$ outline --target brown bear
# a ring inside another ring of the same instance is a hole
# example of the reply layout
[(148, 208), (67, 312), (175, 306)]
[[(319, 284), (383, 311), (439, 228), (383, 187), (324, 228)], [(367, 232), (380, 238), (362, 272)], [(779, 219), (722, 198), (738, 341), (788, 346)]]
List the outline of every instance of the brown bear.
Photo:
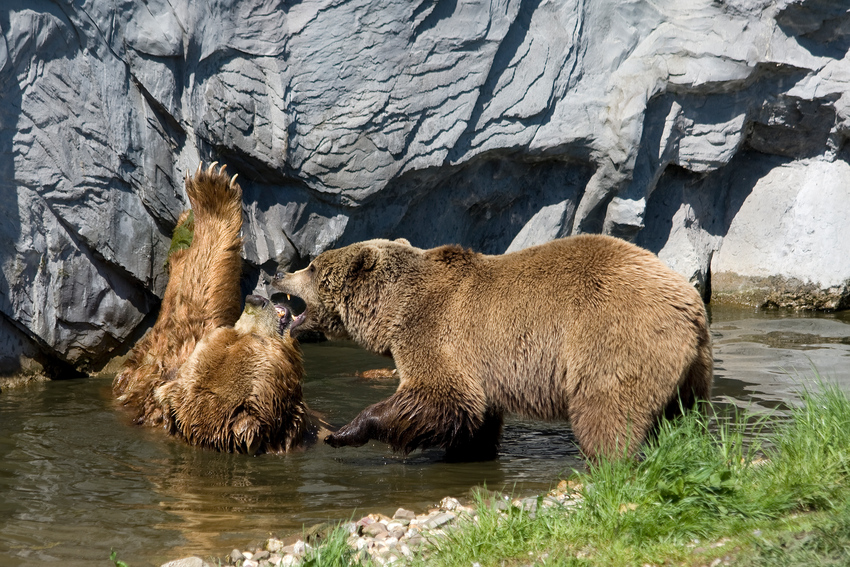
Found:
[(505, 412), (546, 420), (568, 420), (586, 457), (632, 455), (663, 414), (672, 415), (710, 396), (713, 367), (711, 343), (704, 304), (696, 290), (653, 254), (623, 240), (601, 235), (580, 235), (501, 255), (482, 255), (454, 245), (422, 250), (404, 241), (372, 240), (321, 253), (303, 271), (276, 274), (274, 287), (307, 303), (301, 330), (320, 330), (329, 338), (350, 338), (371, 351), (393, 357), (401, 383), (392, 397), (366, 408), (354, 420), (324, 440), (333, 446), (359, 446), (374, 438), (406, 453), (418, 447), (438, 446), (447, 449), (447, 458), (478, 459), (495, 457)]
[(288, 310), (259, 296), (249, 296), (240, 317), (241, 238), (242, 216), (241, 187), (214, 164), (186, 179), (186, 191), (193, 208), (180, 216), (168, 262), (169, 279), (156, 323), (134, 347), (113, 383), (113, 392), (122, 404), (134, 410), (136, 424), (159, 426), (195, 445), (223, 451), (250, 453), (289, 451), (323, 432), (321, 422), (304, 404), (301, 387), (303, 372), (301, 356), (291, 332), (304, 318), (293, 318)]

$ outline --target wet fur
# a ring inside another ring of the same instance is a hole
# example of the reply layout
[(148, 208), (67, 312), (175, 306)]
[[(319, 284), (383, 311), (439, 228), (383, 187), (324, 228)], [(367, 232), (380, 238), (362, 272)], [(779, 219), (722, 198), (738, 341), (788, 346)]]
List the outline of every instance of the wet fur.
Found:
[[(246, 309), (240, 319), (240, 299), (242, 202), (241, 188), (221, 170), (211, 166), (186, 179), (186, 191), (192, 207), (194, 231), (190, 247), (172, 252), (169, 258), (169, 280), (156, 323), (134, 347), (113, 383), (113, 392), (121, 404), (133, 411), (135, 424), (161, 427), (192, 444), (223, 451), (248, 452), (288, 451), (300, 445), (318, 429), (302, 399), (301, 384), (303, 373), (301, 357), (292, 337), (279, 335), (273, 306), (267, 306), (266, 312)], [(177, 225), (184, 228), (190, 218), (188, 210), (181, 215)]]
[(508, 413), (548, 420), (569, 420), (583, 452), (589, 457), (630, 455), (639, 447), (663, 413), (671, 415), (710, 396), (713, 369), (711, 345), (704, 305), (695, 289), (652, 254), (624, 241), (607, 236), (585, 235), (558, 240), (510, 254), (487, 257), (452, 245), (423, 251), (404, 242), (370, 241), (323, 253), (306, 270), (277, 276), (275, 287), (305, 300), (308, 316), (302, 328), (325, 331), (331, 338), (351, 338), (371, 351), (393, 356), (401, 382), (393, 396), (363, 410), (353, 421), (325, 440), (333, 446), (360, 445), (374, 438), (404, 452), (427, 446), (445, 447), (451, 457), (488, 458), (496, 455), (503, 415)]

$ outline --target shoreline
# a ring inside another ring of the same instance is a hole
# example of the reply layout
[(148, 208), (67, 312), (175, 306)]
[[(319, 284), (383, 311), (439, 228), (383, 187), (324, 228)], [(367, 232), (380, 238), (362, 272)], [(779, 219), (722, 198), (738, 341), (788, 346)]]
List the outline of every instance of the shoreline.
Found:
[[(400, 507), (391, 517), (378, 513), (367, 514), (356, 521), (318, 524), (304, 529), (300, 535), (294, 534), (283, 538), (271, 537), (266, 539), (262, 545), (247, 546), (242, 549), (234, 549), (225, 556), (212, 558), (225, 564), (246, 567), (293, 567), (300, 565), (317, 544), (324, 544), (335, 528), (342, 530), (346, 537), (345, 542), (354, 552), (354, 561), (370, 560), (376, 565), (386, 565), (414, 555), (430, 542), (445, 535), (446, 531), (465, 521), (476, 522), (478, 513), (475, 505), (464, 505), (456, 498), (446, 495), (438, 505), (420, 514)], [(566, 509), (576, 506), (582, 499), (579, 493), (581, 486), (573, 481), (561, 480), (556, 488), (543, 495), (514, 499), (499, 493), (488, 493), (483, 503), (502, 511), (518, 508), (533, 517), (539, 506), (547, 507), (560, 506)], [(216, 567), (199, 556), (190, 556), (165, 562), (161, 567)]]

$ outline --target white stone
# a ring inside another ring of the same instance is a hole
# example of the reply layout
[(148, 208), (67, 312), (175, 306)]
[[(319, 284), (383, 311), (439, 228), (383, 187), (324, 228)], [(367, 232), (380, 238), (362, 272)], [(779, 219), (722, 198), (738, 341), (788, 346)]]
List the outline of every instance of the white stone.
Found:
[(757, 182), (741, 206), (711, 263), (712, 274), (728, 272), (746, 276), (766, 277), (775, 276), (794, 278), (826, 288), (839, 285), (850, 280), (850, 224), (845, 203), (850, 202), (850, 164), (839, 159), (833, 162), (815, 161), (795, 162), (775, 168)]
[(293, 545), (293, 553), (296, 555), (302, 556), (306, 554), (306, 552), (312, 548), (302, 540), (297, 540)]
[(544, 243), (558, 237), (563, 231), (565, 217), (569, 207), (574, 208), (574, 204), (568, 201), (563, 201), (555, 204), (542, 207), (521, 229), (505, 251), (506, 253), (520, 250), (532, 246)]
[(209, 564), (199, 557), (189, 557), (185, 558), (167, 562), (160, 567), (211, 567)]

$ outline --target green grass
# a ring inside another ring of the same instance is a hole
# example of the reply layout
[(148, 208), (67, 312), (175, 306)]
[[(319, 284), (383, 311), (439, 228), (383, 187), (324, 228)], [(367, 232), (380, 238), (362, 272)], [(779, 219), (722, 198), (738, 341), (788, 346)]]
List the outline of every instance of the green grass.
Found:
[(763, 530), (758, 535), (749, 534), (746, 551), (737, 554), (735, 565), (743, 567), (789, 567), (793, 566), (806, 567), (813, 565), (826, 566), (850, 565), (850, 505), (845, 501), (842, 506), (824, 512), (795, 516), (787, 520), (781, 520), (772, 525), (772, 530)]
[(821, 384), (820, 392), (804, 392), (802, 406), (791, 410), (790, 418), (756, 419), (746, 413), (725, 417), (694, 412), (676, 420), (663, 422), (656, 438), (645, 446), (642, 460), (601, 461), (584, 472), (575, 472), (571, 480), (581, 486), (582, 503), (573, 507), (539, 507), (535, 515), (515, 507), (502, 511), (489, 506), (483, 496), (477, 501), (478, 520), (462, 522), (443, 539), (435, 539), (413, 563), (431, 566), (514, 565), (708, 565), (715, 559), (730, 560), (737, 565), (850, 565), (850, 399), (837, 388)]
[(302, 565), (305, 567), (347, 567), (353, 564), (358, 564), (357, 553), (347, 544), (348, 532), (341, 527), (337, 527), (330, 531), (327, 537), (320, 545), (309, 551), (304, 560)]
[(116, 550), (112, 549), (110, 555), (109, 560), (113, 563), (115, 567), (128, 567), (127, 563), (123, 561), (118, 559), (118, 555)]

